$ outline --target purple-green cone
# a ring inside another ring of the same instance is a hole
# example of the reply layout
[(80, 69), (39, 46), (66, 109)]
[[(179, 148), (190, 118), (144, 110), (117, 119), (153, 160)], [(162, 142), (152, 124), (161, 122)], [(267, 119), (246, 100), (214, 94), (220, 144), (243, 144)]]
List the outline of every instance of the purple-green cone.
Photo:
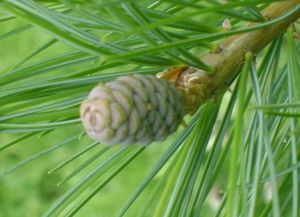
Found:
[(166, 139), (167, 136), (176, 131), (182, 120), (184, 115), (183, 102), (179, 93), (173, 85), (166, 80), (162, 80), (150, 75), (140, 75), (139, 74), (120, 77), (113, 81), (103, 84), (101, 83), (92, 90), (87, 98), (82, 104), (80, 110), (80, 114), (82, 122), (89, 136), (94, 139), (106, 145), (123, 144), (137, 144), (146, 145), (154, 141), (160, 141)]

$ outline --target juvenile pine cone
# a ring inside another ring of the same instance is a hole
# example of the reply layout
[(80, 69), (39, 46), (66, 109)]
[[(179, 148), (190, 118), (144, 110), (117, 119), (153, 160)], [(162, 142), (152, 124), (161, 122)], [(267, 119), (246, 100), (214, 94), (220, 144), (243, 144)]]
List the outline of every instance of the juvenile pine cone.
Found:
[(177, 129), (183, 118), (184, 114), (183, 103), (180, 94), (172, 84), (165, 80), (162, 80), (150, 75), (142, 75), (137, 74), (120, 77), (115, 80), (105, 84), (101, 83), (92, 90), (86, 100), (81, 104), (80, 113), (82, 122), (89, 136), (94, 139), (104, 144), (110, 145), (119, 144), (139, 144), (146, 145), (154, 141), (158, 141), (163, 140)]

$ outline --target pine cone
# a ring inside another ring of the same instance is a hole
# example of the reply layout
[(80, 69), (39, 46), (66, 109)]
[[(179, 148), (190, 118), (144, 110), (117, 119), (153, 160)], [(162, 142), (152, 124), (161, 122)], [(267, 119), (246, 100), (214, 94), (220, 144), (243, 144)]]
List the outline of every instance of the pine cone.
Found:
[(172, 84), (165, 80), (162, 80), (150, 75), (142, 75), (136, 74), (127, 76), (120, 77), (113, 81), (103, 84), (101, 83), (92, 90), (87, 98), (82, 104), (80, 110), (80, 114), (82, 122), (89, 136), (94, 139), (104, 144), (110, 145), (119, 144), (133, 144), (138, 143), (143, 145), (147, 145), (153, 141), (159, 141), (163, 140), (177, 129), (183, 118), (184, 114), (183, 103), (180, 94)]

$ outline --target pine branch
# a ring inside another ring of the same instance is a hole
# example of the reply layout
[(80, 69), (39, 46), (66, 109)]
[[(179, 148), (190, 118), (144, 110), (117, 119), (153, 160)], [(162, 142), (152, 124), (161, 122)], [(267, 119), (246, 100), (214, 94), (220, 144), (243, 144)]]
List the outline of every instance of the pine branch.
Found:
[[(274, 21), (274, 24), (257, 30), (229, 37), (220, 45), (218, 51), (204, 55), (201, 59), (204, 63), (211, 66), (215, 69), (213, 74), (191, 67), (173, 69), (161, 75), (161, 78), (169, 80), (174, 83), (181, 92), (185, 100), (186, 110), (190, 113), (194, 113), (198, 108), (202, 104), (209, 99), (222, 93), (226, 88), (230, 82), (237, 74), (239, 70), (242, 66), (245, 60), (245, 55), (248, 51), (256, 55), (271, 42), (275, 38), (281, 33), (285, 31), (288, 26), (300, 17), (300, 0), (291, 0), (288, 1), (273, 3), (262, 12), (263, 16), (270, 22)], [(255, 28), (264, 24), (250, 24), (246, 27)]]

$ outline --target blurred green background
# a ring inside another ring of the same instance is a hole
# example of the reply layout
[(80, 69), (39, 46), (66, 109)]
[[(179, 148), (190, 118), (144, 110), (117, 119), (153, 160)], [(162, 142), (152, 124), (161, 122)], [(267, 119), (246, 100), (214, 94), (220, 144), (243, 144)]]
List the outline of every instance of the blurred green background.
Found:
[[(0, 10), (0, 84), (0, 92), (4, 97), (0, 98), (0, 117), (1, 121), (0, 138), (0, 217), (40, 216), (68, 190), (75, 186), (96, 168), (120, 150), (120, 146), (112, 147), (100, 157), (96, 158), (105, 146), (97, 145), (81, 156), (57, 171), (47, 174), (62, 163), (91, 146), (94, 142), (81, 134), (83, 129), (78, 119), (77, 107), (88, 92), (99, 80), (94, 78), (102, 77), (105, 82), (108, 73), (121, 74), (130, 72), (155, 73), (175, 65), (173, 61), (169, 62), (169, 53), (166, 59), (159, 59), (161, 64), (157, 64), (155, 53), (148, 58), (148, 53), (141, 55), (147, 57), (146, 66), (143, 59), (136, 65), (127, 58), (121, 61), (117, 58), (128, 55), (115, 48), (111, 57), (121, 62), (107, 67), (106, 62), (110, 63), (109, 56), (84, 55), (77, 49), (80, 44), (75, 43), (73, 48), (54, 40), (50, 33), (44, 30), (59, 24), (52, 21), (41, 29), (36, 26), (43, 26), (39, 21), (47, 22), (48, 16), (36, 16), (30, 11), (31, 16), (24, 19), (36, 18), (34, 27), (18, 19), (6, 20)], [(201, 130), (207, 126), (196, 127), (194, 133), (205, 137), (197, 139), (197, 149), (190, 150), (202, 150), (203, 155), (193, 151), (194, 159), (186, 155), (179, 159), (173, 155), (150, 183), (130, 209), (125, 217), (161, 217), (153, 214), (155, 209), (175, 207), (175, 203), (189, 197), (178, 199), (182, 195), (200, 199), (201, 216), (215, 216), (222, 198), (226, 198), (226, 193), (222, 195), (222, 190), (233, 195), (238, 190), (237, 199), (224, 200), (225, 208), (230, 207), (230, 203), (241, 204), (242, 212), (249, 206), (255, 210), (254, 217), (259, 213), (263, 216), (280, 216), (280, 205), (286, 206), (282, 210), (285, 216), (291, 216), (291, 210), (298, 208), (297, 179), (290, 176), (292, 171), (294, 177), (297, 159), (294, 155), (296, 148), (290, 145), (289, 138), (296, 138), (293, 131), (289, 131), (288, 118), (267, 115), (260, 121), (252, 104), (276, 104), (285, 102), (287, 91), (291, 92), (285, 79), (298, 69), (298, 59), (296, 43), (292, 46), (294, 32), (290, 31), (289, 41), (290, 46), (286, 46), (286, 37), (280, 37), (272, 42), (271, 46), (256, 57), (256, 65), (251, 72), (257, 70), (262, 77), (248, 86), (250, 94), (253, 88), (256, 96), (251, 101), (244, 115), (247, 137), (244, 143), (246, 149), (241, 149), (241, 159), (237, 161), (234, 155), (227, 157), (237, 149), (229, 149), (230, 143), (240, 147), (233, 133), (240, 125), (230, 124), (241, 119), (241, 114), (224, 114), (224, 110), (233, 94), (226, 92), (220, 112), (211, 134)], [(114, 217), (149, 172), (173, 142), (184, 137), (179, 135), (183, 127), (164, 142), (152, 144), (145, 150), (81, 209), (75, 216)], [(182, 40), (191, 39), (192, 53), (198, 56), (212, 48), (207, 41), (207, 47), (197, 44), (203, 33), (199, 28), (202, 22), (217, 29), (207, 31), (219, 33), (218, 40), (222, 39), (223, 30), (219, 28), (228, 14), (222, 14), (218, 7), (206, 8), (216, 13), (199, 13), (203, 8), (189, 9), (180, 14), (178, 24), (186, 26), (187, 13), (194, 12), (191, 29), (179, 27), (173, 35), (171, 23), (162, 29), (167, 33)], [(122, 35), (128, 24), (121, 25), (121, 33), (117, 27), (113, 32), (105, 31), (106, 24), (90, 27), (88, 22), (77, 22), (78, 27), (90, 32), (92, 36), (107, 42), (114, 41), (113, 45), (126, 44), (130, 38), (129, 51), (136, 48), (143, 49), (148, 42), (138, 35), (136, 43), (135, 37), (126, 38), (126, 34), (135, 36), (135, 28)], [(65, 120), (76, 121), (77, 125), (68, 125), (48, 131), (45, 129), (24, 140), (19, 141), (2, 151), (2, 149), (24, 134), (4, 134), (5, 126), (13, 126), (11, 131), (25, 130), (34, 131), (38, 127), (37, 123)], [(78, 188), (66, 210), (76, 210), (78, 202), (82, 201), (118, 167), (125, 161), (118, 154), (118, 164), (108, 164), (109, 171), (101, 170), (104, 174), (83, 191)], [(247, 15), (231, 19), (234, 30), (239, 27), (244, 28), (249, 14), (258, 11), (241, 8), (236, 11), (228, 8), (229, 15)], [(191, 179), (192, 175), (200, 176), (187, 189), (195, 190), (191, 194), (180, 190), (174, 181)], [(37, 108), (55, 104), (65, 100), (73, 101), (69, 104), (35, 114)], [(68, 43), (80, 35), (65, 29), (68, 25), (63, 25), (60, 29)], [(214, 117), (212, 110), (207, 110), (199, 119), (199, 123), (206, 123), (209, 117)], [(221, 128), (220, 121), (228, 118), (229, 123), (220, 137), (216, 136)], [(211, 147), (214, 137), (221, 138), (216, 155)], [(123, 17), (115, 19), (116, 10), (103, 20), (114, 20), (113, 24), (120, 22)], [(229, 165), (233, 168), (242, 168), (238, 173), (243, 179), (236, 179), (234, 173), (229, 172)], [(148, 48), (158, 52), (162, 43), (169, 41), (163, 38), (156, 47), (156, 42)], [(75, 13), (67, 19), (66, 24), (74, 22), (77, 16), (76, 5), (72, 5)], [(200, 169), (194, 167), (190, 170), (184, 167), (190, 159), (190, 167), (193, 162), (201, 163)], [(59, 186), (57, 184), (74, 172), (77, 174), (66, 183)], [(33, 129), (29, 127), (9, 125), (11, 123), (16, 124), (31, 123), (36, 124)], [(150, 196), (157, 183), (163, 181), (154, 197)], [(172, 168), (177, 161), (174, 173), (167, 177), (167, 168)], [(97, 159), (79, 172), (75, 172), (93, 158)], [(175, 5), (171, 13), (176, 13), (185, 7)], [(272, 141), (263, 148), (260, 142), (269, 140), (269, 134)], [(172, 197), (161, 196), (178, 194), (171, 203), (166, 200)], [(147, 207), (145, 201), (149, 198), (154, 198), (154, 202)], [(34, 5), (29, 7), (36, 15), (40, 14)], [(87, 20), (94, 18), (94, 13), (84, 15)], [(84, 40), (85, 47), (96, 41)], [(294, 67), (284, 67), (294, 59)], [(237, 183), (228, 188), (228, 180)], [(190, 143), (184, 139), (185, 146), (191, 149)], [(264, 124), (266, 128), (266, 133), (259, 128)], [(137, 147), (131, 146), (129, 151), (136, 151)], [(44, 46), (43, 52), (33, 53)], [(271, 199), (271, 188), (276, 195)], [(181, 170), (177, 170), (177, 165), (183, 165)], [(67, 214), (64, 208), (60, 216)], [(159, 20), (154, 13), (153, 20)], [(59, 203), (63, 209), (66, 203)], [(23, 2), (15, 0), (15, 5)], [(195, 206), (191, 206), (191, 211), (195, 211)], [(71, 5), (73, 1), (64, 0)], [(170, 43), (172, 49), (177, 45)], [(22, 117), (14, 118), (16, 113)], [(212, 38), (213, 44), (219, 43)], [(224, 208), (223, 214), (229, 215)], [(95, 1), (77, 1), (82, 3)], [(188, 124), (190, 117), (185, 117)], [(76, 193), (83, 193), (77, 198)], [(255, 98), (262, 97), (261, 102)], [(271, 154), (274, 149), (274, 160)], [(292, 51), (290, 55), (286, 55), (288, 51)], [(72, 142), (64, 143), (72, 138)], [(48, 15), (46, 10), (42, 15)], [(226, 148), (221, 151), (221, 145)], [(205, 155), (205, 150), (211, 158)], [(2, 85), (11, 81), (9, 85)], [(108, 46), (107, 51), (113, 48)], [(58, 7), (57, 11), (64, 9)], [(210, 175), (206, 173), (211, 169)], [(210, 194), (206, 197), (208, 190)], [(294, 211), (296, 217), (298, 213)]]

